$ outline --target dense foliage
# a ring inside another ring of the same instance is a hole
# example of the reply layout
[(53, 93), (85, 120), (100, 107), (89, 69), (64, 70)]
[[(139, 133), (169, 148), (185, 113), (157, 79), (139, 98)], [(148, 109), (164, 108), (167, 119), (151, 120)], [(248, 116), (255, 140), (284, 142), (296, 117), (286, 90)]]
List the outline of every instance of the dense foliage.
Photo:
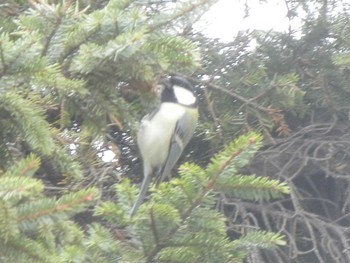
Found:
[[(226, 44), (197, 35), (193, 39), (200, 42), (204, 55), (205, 65), (197, 73), (205, 90), (206, 118), (211, 121), (207, 128), (210, 142), (216, 147), (246, 130), (257, 129), (264, 133), (265, 145), (247, 168), (247, 172), (255, 173), (288, 182), (291, 188), (290, 197), (271, 203), (261, 202), (254, 204), (230, 197), (222, 199), (224, 210), (232, 219), (232, 229), (238, 221), (245, 227), (260, 227), (272, 231), (280, 231), (288, 236), (289, 244), (272, 251), (257, 251), (248, 258), (246, 262), (349, 262), (349, 196), (349, 120), (350, 107), (349, 78), (349, 18), (350, 4), (346, 1), (284, 1), (288, 11), (287, 15), (291, 25), (287, 32), (268, 32), (254, 31), (240, 32), (232, 42)], [(251, 51), (252, 42), (256, 47)]]
[[(214, 207), (222, 194), (252, 201), (279, 198), (290, 192), (288, 186), (280, 181), (251, 175), (245, 176), (240, 171), (260, 148), (262, 137), (254, 132), (240, 137), (214, 156), (204, 168), (189, 162), (180, 169), (179, 177), (152, 190), (149, 199), (132, 219), (128, 213), (138, 190), (127, 178), (141, 180), (137, 151), (132, 139), (141, 116), (155, 105), (154, 87), (158, 76), (172, 72), (189, 75), (200, 67), (201, 57), (199, 46), (187, 36), (184, 31), (190, 17), (195, 21), (214, 1), (203, 0), (172, 3), (165, 1), (143, 3), (131, 0), (89, 1), (14, 1), (0, 4), (0, 179), (0, 261), (7, 262), (238, 262), (248, 255), (252, 247), (265, 249), (287, 244), (281, 234), (257, 229), (246, 231), (233, 239), (227, 235), (226, 216)], [(107, 153), (114, 154), (113, 160), (106, 162), (102, 159)], [(195, 160), (194, 153), (188, 160)]]
[[(208, 38), (191, 27), (215, 1), (205, 0), (188, 1), (84, 0), (42, 0), (38, 1), (8, 0), (0, 5), (0, 262), (278, 262), (350, 262), (349, 241), (349, 133), (350, 99), (349, 78), (350, 30), (348, 18), (350, 4), (336, 0), (284, 1), (291, 26), (287, 32), (265, 32), (253, 30), (241, 32), (228, 44)], [(174, 179), (151, 189), (148, 199), (132, 219), (127, 215), (137, 195), (141, 171), (136, 145), (133, 140), (140, 118), (157, 104), (154, 85), (160, 76), (174, 73), (185, 76), (195, 84), (200, 104), (201, 119), (195, 135), (179, 163), (183, 163)], [(107, 162), (102, 160), (113, 154), (114, 158)], [(293, 28), (298, 20), (301, 28)]]

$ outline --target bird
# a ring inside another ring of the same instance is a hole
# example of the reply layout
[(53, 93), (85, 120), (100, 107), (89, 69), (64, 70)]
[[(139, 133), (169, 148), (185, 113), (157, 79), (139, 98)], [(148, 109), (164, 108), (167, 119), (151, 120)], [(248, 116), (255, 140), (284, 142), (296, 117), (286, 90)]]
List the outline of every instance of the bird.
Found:
[(170, 177), (171, 171), (180, 157), (185, 147), (192, 137), (196, 128), (198, 120), (198, 108), (197, 99), (193, 92), (194, 88), (192, 84), (183, 77), (174, 75), (163, 79), (158, 83), (158, 87), (160, 95), (160, 105), (152, 112), (144, 117), (141, 121), (140, 127), (137, 136), (137, 143), (143, 162), (143, 180), (138, 197), (131, 210), (130, 215), (133, 216), (141, 205), (152, 180), (158, 184), (163, 181), (166, 177)]

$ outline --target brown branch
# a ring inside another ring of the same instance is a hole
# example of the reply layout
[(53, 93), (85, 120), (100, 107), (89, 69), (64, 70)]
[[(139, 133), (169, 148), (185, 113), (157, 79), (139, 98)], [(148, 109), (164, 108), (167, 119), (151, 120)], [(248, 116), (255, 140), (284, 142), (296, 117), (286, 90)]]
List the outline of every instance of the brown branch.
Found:
[(17, 220), (18, 222), (26, 220), (33, 220), (43, 216), (46, 216), (56, 212), (64, 212), (72, 208), (73, 207), (83, 203), (90, 202), (94, 199), (94, 195), (90, 193), (87, 194), (87, 195), (72, 202), (68, 205), (69, 204), (56, 204), (56, 206), (55, 207), (40, 211), (39, 212), (28, 215), (18, 217)]
[(40, 56), (43, 57), (46, 55), (50, 45), (52, 39), (56, 33), (60, 26), (62, 21), (62, 17), (60, 15), (55, 22), (54, 27), (46, 39), (46, 41), (43, 48)]
[[(203, 82), (199, 80), (196, 78), (185, 76), (184, 77), (196, 83), (200, 83), (209, 87), (213, 89), (215, 89), (227, 94), (244, 103), (245, 104), (250, 106), (255, 109), (258, 109), (265, 112), (269, 113), (271, 110), (271, 109), (261, 106), (254, 102), (255, 98), (246, 98), (231, 90), (229, 90), (218, 85), (214, 84), (209, 81), (210, 82)], [(176, 73), (178, 75), (182, 75), (177, 73)]]
[[(246, 202), (225, 196), (223, 200), (226, 214), (231, 218), (229, 228), (237, 234), (255, 227), (284, 234), (288, 239), (288, 247), (278, 248), (272, 252), (261, 251), (255, 252), (264, 256), (267, 262), (283, 262), (290, 263), (296, 259), (301, 260), (306, 256), (320, 262), (328, 262), (330, 258), (338, 262), (350, 262), (349, 239), (350, 232), (348, 227), (350, 223), (350, 215), (349, 211), (350, 201), (350, 182), (349, 178), (350, 172), (350, 124), (340, 123), (335, 120), (327, 123), (320, 123), (315, 119), (311, 119), (311, 124), (301, 129), (288, 138), (277, 140), (276, 145), (271, 145), (257, 154), (247, 169), (251, 173), (281, 179), (289, 182), (292, 193), (289, 198), (268, 203), (254, 203)], [(240, 232), (236, 227), (238, 222)]]
[(156, 247), (160, 247), (160, 244), (158, 235), (156, 226), (155, 221), (154, 213), (153, 210), (153, 206), (150, 211), (151, 225), (151, 227), (154, 239), (155, 239)]

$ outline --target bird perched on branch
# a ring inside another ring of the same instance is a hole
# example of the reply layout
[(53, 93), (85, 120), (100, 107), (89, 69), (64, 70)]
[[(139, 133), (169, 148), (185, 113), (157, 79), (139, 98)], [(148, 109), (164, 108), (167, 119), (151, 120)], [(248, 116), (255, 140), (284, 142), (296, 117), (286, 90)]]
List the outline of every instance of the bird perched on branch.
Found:
[(158, 87), (160, 90), (160, 99), (161, 103), (157, 109), (143, 118), (140, 127), (137, 137), (137, 142), (143, 161), (144, 176), (139, 195), (130, 213), (133, 216), (141, 204), (147, 192), (152, 179), (158, 184), (163, 181), (165, 177), (170, 176), (171, 170), (175, 165), (184, 149), (193, 135), (197, 124), (198, 116), (198, 110), (196, 97), (193, 93), (193, 87), (191, 83), (182, 77), (176, 76), (171, 76), (170, 78), (164, 79), (159, 83)]

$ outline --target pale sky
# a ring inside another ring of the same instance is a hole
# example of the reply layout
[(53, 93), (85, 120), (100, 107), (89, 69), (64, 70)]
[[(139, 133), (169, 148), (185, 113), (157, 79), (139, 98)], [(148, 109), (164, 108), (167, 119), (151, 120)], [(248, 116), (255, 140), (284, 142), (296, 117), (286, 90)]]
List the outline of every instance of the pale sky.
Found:
[[(228, 41), (232, 40), (239, 30), (252, 29), (268, 30), (273, 29), (277, 31), (286, 31), (288, 28), (289, 22), (286, 16), (287, 10), (283, 0), (268, 0), (267, 3), (261, 3), (257, 0), (221, 0), (213, 6), (212, 6), (208, 13), (204, 15), (201, 22), (196, 25), (196, 29), (204, 33), (210, 37), (222, 39), (224, 41)], [(248, 17), (244, 19), (244, 5), (246, 1), (251, 9)]]

